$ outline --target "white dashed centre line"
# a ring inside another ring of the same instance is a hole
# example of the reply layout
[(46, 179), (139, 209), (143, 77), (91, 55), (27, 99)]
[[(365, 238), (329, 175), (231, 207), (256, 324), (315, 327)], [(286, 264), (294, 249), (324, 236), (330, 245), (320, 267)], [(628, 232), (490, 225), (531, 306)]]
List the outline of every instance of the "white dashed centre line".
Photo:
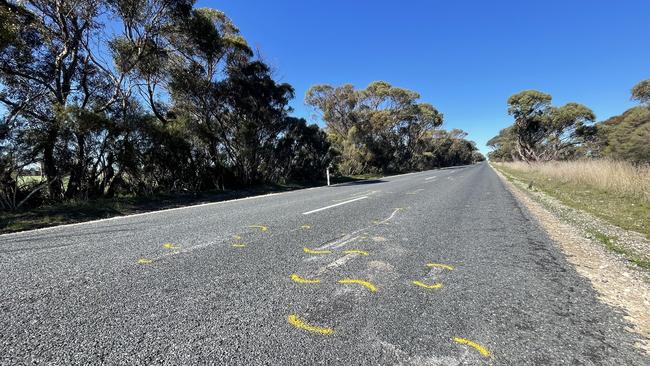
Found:
[(304, 215), (306, 215), (325, 210), (339, 206), (353, 202), (368, 198), (368, 196), (364, 196), (360, 197), (342, 202), (328, 206), (317, 209), (310, 211), (302, 213)]

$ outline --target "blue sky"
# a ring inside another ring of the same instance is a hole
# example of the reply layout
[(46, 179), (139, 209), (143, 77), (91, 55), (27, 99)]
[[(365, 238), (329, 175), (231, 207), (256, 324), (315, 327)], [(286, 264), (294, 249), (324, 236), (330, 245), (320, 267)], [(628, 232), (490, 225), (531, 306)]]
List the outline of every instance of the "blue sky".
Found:
[(636, 82), (650, 77), (650, 1), (487, 1), (423, 0), (419, 1), (347, 0), (223, 0), (219, 1), (199, 1), (196, 6), (217, 8), (225, 12), (237, 25), (252, 47), (257, 48), (266, 62), (274, 67), (277, 79), (295, 86), (296, 97), (292, 104), (296, 115), (312, 121), (311, 112), (303, 103), (304, 93), (311, 85), (321, 83), (337, 84), (350, 83), (360, 88), (375, 80), (382, 80), (420, 93), (424, 102), (433, 103), (445, 116), (445, 128), (462, 128), (486, 152), (485, 142), (511, 121), (506, 112), (506, 99), (512, 94), (525, 89), (536, 89), (552, 94), (555, 105), (573, 101), (590, 106), (601, 121), (634, 105), (629, 98), (629, 91)]

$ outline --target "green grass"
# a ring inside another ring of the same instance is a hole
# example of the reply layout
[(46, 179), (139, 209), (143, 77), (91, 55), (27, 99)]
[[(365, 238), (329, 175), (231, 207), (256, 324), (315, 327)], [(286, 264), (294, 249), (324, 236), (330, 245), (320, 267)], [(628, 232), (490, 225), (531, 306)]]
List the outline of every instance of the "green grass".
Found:
[(24, 184), (39, 183), (44, 179), (40, 176), (19, 176), (18, 179), (18, 183), (22, 185)]
[(643, 258), (621, 247), (616, 244), (616, 238), (607, 235), (595, 230), (587, 230), (594, 238), (600, 242), (609, 250), (615, 253), (619, 254), (623, 256), (638, 266), (646, 270), (650, 270), (650, 261)]
[(505, 173), (509, 180), (508, 174), (527, 185), (532, 181), (533, 188), (541, 191), (559, 200), (568, 206), (588, 212), (593, 215), (622, 228), (638, 232), (650, 239), (650, 203), (641, 201), (636, 197), (619, 193), (609, 192), (601, 188), (585, 185), (577, 185), (553, 179), (538, 173), (524, 172), (508, 168), (500, 164), (494, 164), (495, 168)]

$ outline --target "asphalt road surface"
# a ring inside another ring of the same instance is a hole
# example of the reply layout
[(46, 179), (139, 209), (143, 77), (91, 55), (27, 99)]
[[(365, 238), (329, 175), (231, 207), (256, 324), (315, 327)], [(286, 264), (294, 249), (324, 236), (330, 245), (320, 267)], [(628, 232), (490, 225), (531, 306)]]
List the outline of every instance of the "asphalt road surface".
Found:
[(317, 364), (488, 365), (650, 365), (650, 359), (632, 346), (636, 338), (626, 331), (622, 314), (597, 300), (597, 295), (513, 197), (487, 164), (389, 177), (376, 181), (317, 188), (0, 236), (0, 364), (134, 364), (311, 365)]

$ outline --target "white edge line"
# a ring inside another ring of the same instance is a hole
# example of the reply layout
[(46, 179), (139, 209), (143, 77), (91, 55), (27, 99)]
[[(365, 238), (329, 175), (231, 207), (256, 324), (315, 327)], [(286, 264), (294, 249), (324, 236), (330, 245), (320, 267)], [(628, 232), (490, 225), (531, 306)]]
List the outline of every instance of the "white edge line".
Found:
[(342, 205), (357, 201), (368, 198), (368, 196), (363, 196), (357, 198), (342, 202), (328, 206), (317, 209), (310, 211), (302, 213), (303, 215), (307, 215), (313, 213), (314, 213), (328, 209)]

